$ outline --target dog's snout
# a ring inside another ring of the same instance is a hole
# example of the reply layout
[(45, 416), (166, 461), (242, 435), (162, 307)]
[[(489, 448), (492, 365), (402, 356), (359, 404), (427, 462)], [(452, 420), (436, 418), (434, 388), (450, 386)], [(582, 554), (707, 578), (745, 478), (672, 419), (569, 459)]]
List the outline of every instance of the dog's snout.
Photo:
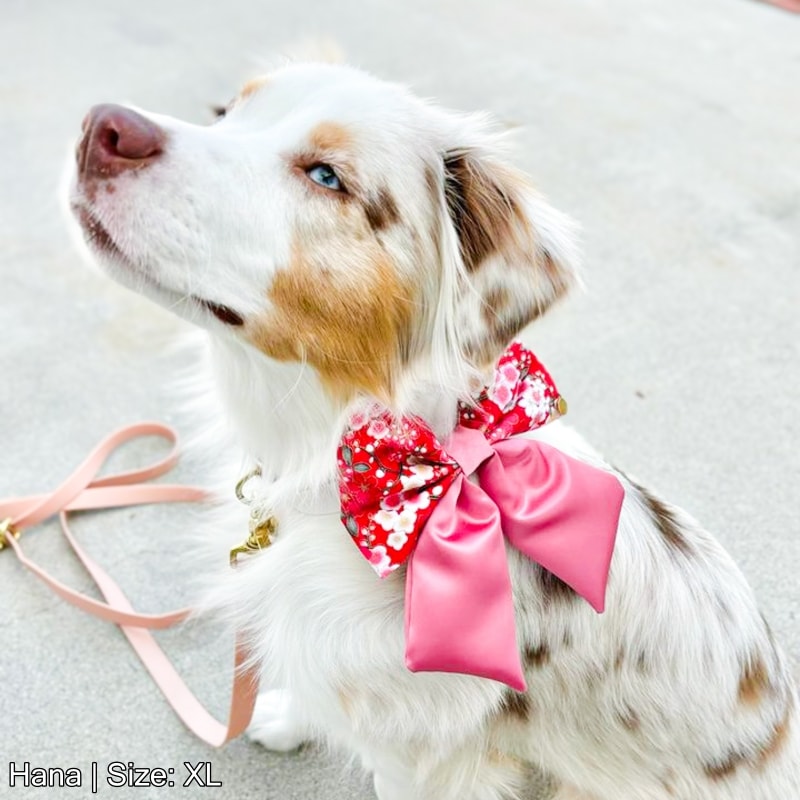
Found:
[(142, 168), (153, 161), (163, 152), (165, 133), (158, 125), (135, 111), (118, 105), (106, 104), (93, 107), (83, 121), (83, 136), (79, 144), (77, 154), (78, 169), (81, 177), (112, 177), (124, 171)]

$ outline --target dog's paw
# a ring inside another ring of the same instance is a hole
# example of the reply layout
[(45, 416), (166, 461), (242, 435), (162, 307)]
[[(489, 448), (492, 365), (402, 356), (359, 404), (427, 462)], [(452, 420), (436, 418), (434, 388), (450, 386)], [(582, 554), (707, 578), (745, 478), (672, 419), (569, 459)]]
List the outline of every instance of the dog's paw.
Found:
[(290, 693), (285, 690), (271, 690), (259, 694), (256, 703), (251, 722), (246, 732), (249, 739), (262, 745), (268, 749), (280, 752), (288, 752), (296, 749), (307, 740), (306, 731), (294, 712)]

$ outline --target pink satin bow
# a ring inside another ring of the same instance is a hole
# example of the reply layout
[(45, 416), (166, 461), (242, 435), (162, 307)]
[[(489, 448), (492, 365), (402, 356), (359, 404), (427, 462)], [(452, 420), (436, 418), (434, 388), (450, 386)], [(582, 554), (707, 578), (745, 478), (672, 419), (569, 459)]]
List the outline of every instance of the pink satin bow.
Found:
[[(562, 580), (588, 601), (599, 612), (603, 612), (606, 586), (623, 496), (622, 486), (612, 475), (570, 457), (545, 444), (517, 437), (490, 444), (479, 431), (459, 426), (445, 446), (461, 467), (461, 473), (431, 514), (409, 563), (406, 590), (406, 663), (411, 671), (440, 671), (470, 674), (498, 680), (521, 692), (526, 689), (516, 636), (513, 601), (504, 540)], [(479, 486), (467, 479), (477, 472)]]
[[(609, 473), (578, 461), (545, 444), (514, 436), (538, 428), (566, 410), (551, 378), (532, 352), (515, 341), (498, 361), (493, 382), (471, 406), (461, 405), (459, 424), (443, 446), (424, 422), (415, 418), (395, 418), (381, 408), (352, 419), (339, 447), (340, 487), (343, 523), (355, 542), (382, 578), (409, 561), (406, 589), (406, 663), (411, 671), (441, 671), (471, 674), (499, 680), (520, 691), (526, 687), (515, 632), (513, 600), (504, 539), (584, 596), (598, 612), (603, 610), (606, 584), (623, 497), (622, 485)], [(467, 480), (475, 473), (478, 483)]]

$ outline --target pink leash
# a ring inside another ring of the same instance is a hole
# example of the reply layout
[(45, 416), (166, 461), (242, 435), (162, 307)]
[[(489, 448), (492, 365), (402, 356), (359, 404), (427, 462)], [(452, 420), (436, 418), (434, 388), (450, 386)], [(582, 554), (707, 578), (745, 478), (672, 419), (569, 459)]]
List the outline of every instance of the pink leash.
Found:
[[(136, 612), (118, 585), (79, 545), (69, 529), (67, 515), (72, 511), (109, 508), (150, 503), (200, 501), (209, 498), (205, 491), (196, 487), (146, 483), (151, 479), (167, 473), (176, 463), (178, 456), (177, 434), (171, 427), (157, 423), (141, 423), (120, 429), (101, 441), (80, 466), (53, 493), (0, 500), (0, 549), (10, 545), (22, 564), (64, 600), (100, 618), (117, 623), (169, 703), (186, 726), (206, 743), (218, 747), (241, 734), (250, 722), (258, 688), (258, 671), (239, 635), (236, 641), (234, 683), (227, 725), (220, 723), (205, 709), (185, 684), (149, 630), (167, 628), (185, 619), (192, 612), (189, 608), (158, 614), (140, 614)], [(63, 533), (76, 555), (93, 578), (107, 602), (102, 602), (75, 591), (56, 579), (24, 555), (18, 539), (23, 530), (41, 522), (55, 514), (59, 515)], [(145, 436), (160, 436), (174, 445), (168, 456), (148, 467), (95, 479), (100, 468), (114, 450), (126, 442)]]

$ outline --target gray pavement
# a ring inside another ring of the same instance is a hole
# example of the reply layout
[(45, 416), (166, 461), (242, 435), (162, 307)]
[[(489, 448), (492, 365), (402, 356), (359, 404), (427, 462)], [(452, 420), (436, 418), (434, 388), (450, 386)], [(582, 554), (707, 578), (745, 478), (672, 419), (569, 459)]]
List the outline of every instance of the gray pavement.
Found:
[[(70, 244), (58, 199), (59, 178), (85, 109), (99, 101), (126, 101), (196, 121), (209, 120), (208, 105), (225, 101), (257, 66), (259, 57), (305, 34), (325, 34), (339, 41), (354, 62), (461, 109), (485, 108), (519, 129), (519, 159), (557, 206), (583, 223), (587, 290), (527, 333), (570, 401), (571, 419), (611, 460), (694, 513), (718, 535), (751, 580), (767, 617), (797, 666), (800, 656), (800, 421), (800, 18), (748, 0), (629, 0), (558, 3), (545, 0), (317, 2), (142, 0), (132, 5), (82, 0), (1, 0), (0, 19), (0, 496), (53, 487), (102, 434), (123, 423), (151, 417), (183, 425), (168, 387), (181, 358), (163, 355), (166, 341), (182, 327), (163, 312), (86, 269)], [(193, 739), (169, 711), (118, 631), (72, 610), (33, 581), (6, 552), (0, 557), (0, 797), (89, 797), (89, 791), (8, 788), (8, 762), (83, 768), (118, 761), (176, 768), (183, 779), (183, 762), (210, 761), (221, 789), (103, 789), (100, 798), (193, 797), (362, 800), (372, 797), (368, 783), (341, 758), (310, 748), (294, 756), (273, 756), (242, 739), (215, 753)], [(142, 608), (153, 611), (191, 601), (196, 575), (181, 552), (188, 539), (182, 510), (148, 508), (80, 518), (78, 535)], [(200, 695), (221, 715), (227, 699), (230, 643), (220, 630), (201, 623), (159, 637)], [(71, 584), (84, 590), (90, 582), (67, 554), (52, 524), (27, 535), (28, 550)], [(133, 463), (150, 452), (146, 445), (116, 460)], [(193, 479), (199, 471), (184, 464), (178, 477)]]

